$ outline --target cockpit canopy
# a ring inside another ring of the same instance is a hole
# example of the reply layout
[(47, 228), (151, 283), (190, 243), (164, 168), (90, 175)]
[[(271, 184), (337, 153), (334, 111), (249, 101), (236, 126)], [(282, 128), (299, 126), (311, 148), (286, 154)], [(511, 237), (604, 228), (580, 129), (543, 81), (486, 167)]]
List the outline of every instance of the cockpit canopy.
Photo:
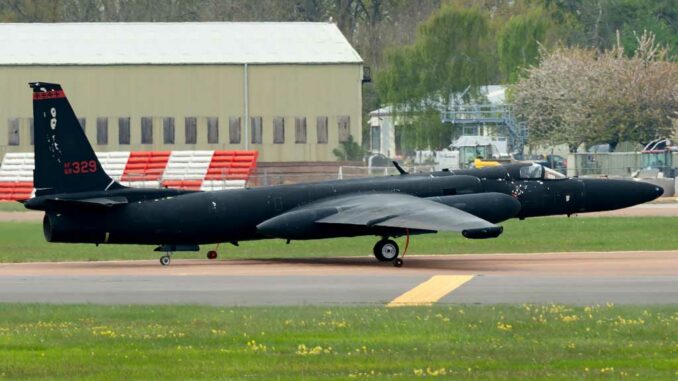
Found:
[(548, 180), (563, 179), (567, 178), (564, 175), (550, 168), (545, 167), (539, 164), (533, 163), (530, 165), (526, 165), (520, 168), (519, 173), (519, 178), (525, 180), (538, 180), (543, 179)]
[(567, 177), (560, 173), (554, 170), (536, 163), (523, 162), (513, 163), (497, 166), (480, 168), (466, 169), (443, 172), (438, 172), (433, 176), (465, 175), (477, 177), (483, 179), (510, 180), (555, 180), (566, 179)]

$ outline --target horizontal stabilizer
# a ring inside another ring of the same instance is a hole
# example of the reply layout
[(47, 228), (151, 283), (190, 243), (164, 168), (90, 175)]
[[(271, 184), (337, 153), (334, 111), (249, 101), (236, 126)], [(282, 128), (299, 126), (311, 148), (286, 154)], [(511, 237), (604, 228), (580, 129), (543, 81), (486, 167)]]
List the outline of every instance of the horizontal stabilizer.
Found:
[(72, 207), (81, 209), (84, 208), (107, 208), (127, 204), (128, 202), (127, 198), (118, 196), (112, 197), (103, 197), (79, 199), (67, 199), (49, 198), (44, 200), (44, 203), (58, 208), (67, 207)]

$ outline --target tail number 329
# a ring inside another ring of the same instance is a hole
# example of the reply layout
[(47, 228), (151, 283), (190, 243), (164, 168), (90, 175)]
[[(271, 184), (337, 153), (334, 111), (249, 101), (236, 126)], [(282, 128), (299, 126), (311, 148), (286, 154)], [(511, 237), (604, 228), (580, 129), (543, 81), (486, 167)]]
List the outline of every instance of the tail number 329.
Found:
[(87, 161), (82, 161), (64, 162), (64, 175), (79, 174), (94, 173), (97, 169), (97, 164), (95, 160), (91, 160)]

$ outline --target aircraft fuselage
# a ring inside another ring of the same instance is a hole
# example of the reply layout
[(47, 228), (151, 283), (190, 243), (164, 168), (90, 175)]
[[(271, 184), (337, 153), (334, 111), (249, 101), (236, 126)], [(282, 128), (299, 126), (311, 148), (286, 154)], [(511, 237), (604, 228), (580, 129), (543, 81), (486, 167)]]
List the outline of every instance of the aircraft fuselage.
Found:
[[(257, 226), (263, 222), (299, 207), (328, 198), (357, 193), (402, 193), (441, 202), (465, 211), (492, 222), (500, 222), (513, 217), (523, 218), (539, 216), (569, 214), (612, 209), (633, 205), (655, 197), (657, 193), (656, 187), (639, 182), (587, 179), (529, 180), (511, 179), (510, 168), (504, 171), (498, 170), (490, 173), (480, 170), (464, 171), (462, 175), (444, 172), (381, 177), (208, 192), (193, 192), (167, 196), (160, 193), (149, 199), (140, 200), (121, 206), (100, 209), (62, 210), (51, 208), (46, 209), (45, 234), (50, 242), (68, 242), (151, 244), (201, 244), (221, 242), (233, 242), (269, 238), (258, 231)], [(299, 236), (294, 239), (303, 239), (366, 235), (399, 236), (404, 234), (404, 229), (375, 227), (334, 226), (316, 229), (308, 236)], [(511, 196), (520, 202), (520, 210), (505, 210), (483, 199), (467, 197), (471, 194), (498, 193)], [(68, 194), (72, 198), (95, 197), (100, 195)], [(126, 190), (107, 192), (108, 196), (125, 195)], [(615, 192), (619, 187), (627, 188), (629, 192)]]

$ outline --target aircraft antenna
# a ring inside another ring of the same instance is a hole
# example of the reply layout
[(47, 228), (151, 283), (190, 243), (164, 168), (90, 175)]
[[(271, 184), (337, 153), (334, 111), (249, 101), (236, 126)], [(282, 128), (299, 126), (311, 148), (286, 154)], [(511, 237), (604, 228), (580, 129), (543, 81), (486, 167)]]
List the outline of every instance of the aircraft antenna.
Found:
[(393, 164), (400, 174), (401, 175), (406, 175), (409, 173), (403, 169), (397, 161), (392, 161)]

